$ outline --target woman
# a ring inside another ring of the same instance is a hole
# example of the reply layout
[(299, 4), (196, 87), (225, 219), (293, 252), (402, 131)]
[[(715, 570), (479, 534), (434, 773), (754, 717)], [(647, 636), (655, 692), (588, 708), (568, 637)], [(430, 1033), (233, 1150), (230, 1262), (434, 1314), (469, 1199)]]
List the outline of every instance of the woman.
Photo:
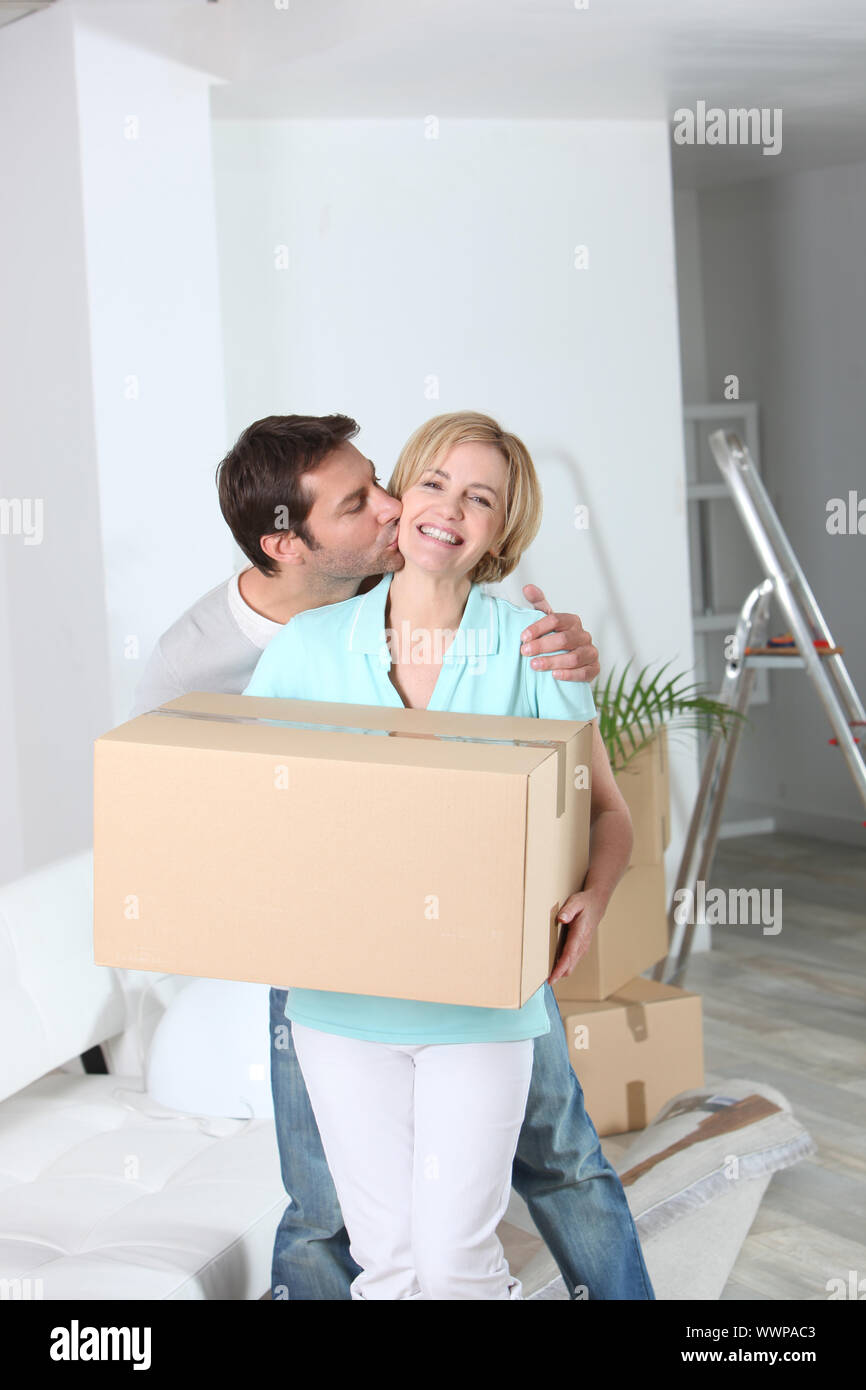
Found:
[[(511, 1169), (530, 1082), (534, 1038), (550, 1029), (542, 987), (519, 1009), (485, 1008), (290, 988), (285, 1010), (360, 1274), (352, 1284), (352, 1299), (520, 1299), (522, 1287), (509, 1270), (495, 1231), (509, 1201)], [(527, 611), (485, 594), (480, 586), (509, 574), (539, 529), (542, 494), (526, 446), (484, 414), (462, 412), (435, 417), (417, 430), (402, 450), (389, 487), (403, 501), (398, 542), (406, 564), (361, 597), (296, 615), (266, 648), (244, 694), (548, 718), (593, 719), (596, 713), (589, 688), (546, 679), (518, 654)], [(615, 783), (596, 724), (593, 735), (591, 854), (583, 889), (567, 899), (559, 918), (573, 925), (550, 982), (569, 972), (584, 951), (628, 860), (632, 843), (630, 816)], [(422, 846), (435, 870), (436, 844)]]

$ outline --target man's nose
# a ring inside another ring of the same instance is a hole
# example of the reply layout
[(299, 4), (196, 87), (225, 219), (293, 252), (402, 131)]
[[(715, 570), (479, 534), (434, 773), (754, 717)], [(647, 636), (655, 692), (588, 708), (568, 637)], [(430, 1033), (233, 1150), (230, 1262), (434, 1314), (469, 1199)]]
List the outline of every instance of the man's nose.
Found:
[(383, 524), (387, 524), (398, 518), (402, 511), (402, 502), (382, 490), (380, 512), (380, 518)]

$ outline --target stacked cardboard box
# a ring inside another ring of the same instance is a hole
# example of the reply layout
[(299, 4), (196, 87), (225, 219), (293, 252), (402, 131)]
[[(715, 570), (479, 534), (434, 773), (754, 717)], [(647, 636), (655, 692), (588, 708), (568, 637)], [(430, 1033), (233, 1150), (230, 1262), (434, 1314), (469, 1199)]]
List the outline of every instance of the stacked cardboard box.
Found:
[(588, 1111), (600, 1136), (644, 1127), (666, 1100), (681, 1090), (703, 1084), (703, 1067), (700, 998), (690, 992), (642, 978), (668, 951), (668, 936), (664, 854), (670, 838), (668, 749), (665, 728), (616, 776), (632, 818), (635, 842), (628, 869), (618, 885), (588, 951), (570, 975), (553, 986), (567, 1035), (571, 1060), (583, 1088)]
[(644, 1128), (672, 1096), (704, 1083), (702, 1040), (701, 1001), (699, 995), (640, 976), (619, 987), (609, 998), (598, 1002), (571, 1003), (560, 1001), (571, 1062), (583, 1089), (587, 1111), (599, 1135), (618, 1134)]

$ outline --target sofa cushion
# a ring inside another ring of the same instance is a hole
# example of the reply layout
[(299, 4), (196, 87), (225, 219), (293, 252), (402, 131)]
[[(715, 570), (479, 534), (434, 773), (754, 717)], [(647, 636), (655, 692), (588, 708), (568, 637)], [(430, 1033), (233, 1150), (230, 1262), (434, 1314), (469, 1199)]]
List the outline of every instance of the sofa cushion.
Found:
[(138, 1078), (51, 1073), (0, 1104), (0, 1279), (30, 1280), (30, 1296), (47, 1299), (257, 1299), (269, 1289), (274, 1233), (288, 1199), (282, 1185), (273, 1121), (196, 1120), (164, 1109), (139, 1090)]

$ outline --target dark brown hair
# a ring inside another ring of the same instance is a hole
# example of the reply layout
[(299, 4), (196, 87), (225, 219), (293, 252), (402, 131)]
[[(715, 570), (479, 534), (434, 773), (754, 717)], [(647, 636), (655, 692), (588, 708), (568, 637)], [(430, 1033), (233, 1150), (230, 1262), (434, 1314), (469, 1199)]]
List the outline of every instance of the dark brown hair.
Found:
[(318, 467), (329, 453), (359, 432), (359, 425), (347, 415), (337, 414), (319, 417), (294, 415), (264, 417), (246, 428), (216, 469), (220, 509), (240, 549), (259, 570), (268, 575), (277, 574), (279, 566), (261, 549), (260, 537), (282, 530), (291, 532), (311, 548), (317, 547), (306, 525), (312, 503), (301, 483), (302, 476)]

